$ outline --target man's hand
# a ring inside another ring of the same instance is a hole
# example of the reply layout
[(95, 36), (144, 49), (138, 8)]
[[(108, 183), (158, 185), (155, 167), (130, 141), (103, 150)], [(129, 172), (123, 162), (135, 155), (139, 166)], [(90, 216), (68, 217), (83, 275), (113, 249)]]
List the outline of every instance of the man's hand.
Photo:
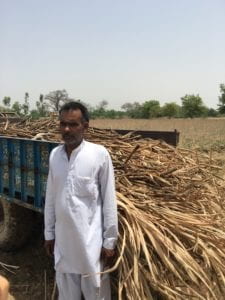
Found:
[(45, 240), (45, 242), (44, 246), (48, 255), (51, 256), (53, 256), (54, 252), (54, 250), (55, 240)]
[(10, 298), (8, 298), (9, 294), (9, 283), (7, 279), (5, 277), (1, 276), (0, 277), (0, 299), (2, 300), (6, 300)]
[(105, 267), (110, 266), (112, 265), (114, 256), (115, 256), (115, 249), (107, 249), (103, 247), (102, 246), (101, 254), (101, 258), (103, 261), (103, 263)]

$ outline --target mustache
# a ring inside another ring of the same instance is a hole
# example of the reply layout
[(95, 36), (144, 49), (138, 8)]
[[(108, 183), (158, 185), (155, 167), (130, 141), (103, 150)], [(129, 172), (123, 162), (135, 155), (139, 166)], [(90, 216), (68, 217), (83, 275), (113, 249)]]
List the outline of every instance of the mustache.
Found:
[(64, 138), (71, 137), (75, 137), (71, 134), (69, 133), (66, 133), (62, 134), (62, 137)]

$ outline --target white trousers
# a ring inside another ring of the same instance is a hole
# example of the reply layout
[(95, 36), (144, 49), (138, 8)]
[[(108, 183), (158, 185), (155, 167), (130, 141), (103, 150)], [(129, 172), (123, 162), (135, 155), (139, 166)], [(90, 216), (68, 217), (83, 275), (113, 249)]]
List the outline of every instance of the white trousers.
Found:
[(58, 289), (59, 295), (58, 300), (81, 300), (82, 293), (85, 300), (111, 300), (111, 293), (109, 275), (107, 274), (103, 274), (101, 279), (101, 283), (100, 287), (94, 286), (93, 282), (90, 277), (84, 277), (78, 274), (70, 273), (64, 273), (56, 272), (56, 281)]

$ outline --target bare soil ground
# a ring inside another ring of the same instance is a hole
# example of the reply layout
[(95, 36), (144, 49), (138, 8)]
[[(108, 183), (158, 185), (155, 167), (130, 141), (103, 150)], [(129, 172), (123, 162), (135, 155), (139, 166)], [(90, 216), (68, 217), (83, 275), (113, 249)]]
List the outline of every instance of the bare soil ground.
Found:
[(11, 265), (20, 267), (17, 270), (9, 269), (15, 273), (7, 271), (0, 263), (0, 274), (1, 274), (9, 279), (11, 287), (11, 293), (15, 298), (17, 300), (38, 300), (51, 299), (51, 295), (53, 290), (54, 280), (54, 275), (53, 260), (46, 255), (45, 250), (43, 246), (43, 237), (42, 230), (43, 226), (39, 226), (38, 230), (36, 229), (33, 235), (21, 249), (9, 252), (0, 251), (0, 262)]

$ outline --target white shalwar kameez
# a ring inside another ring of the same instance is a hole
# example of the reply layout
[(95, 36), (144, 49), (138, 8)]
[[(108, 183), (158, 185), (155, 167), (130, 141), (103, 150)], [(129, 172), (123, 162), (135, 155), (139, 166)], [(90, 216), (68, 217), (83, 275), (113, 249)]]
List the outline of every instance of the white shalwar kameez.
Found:
[[(83, 140), (81, 144), (72, 151), (69, 161), (63, 144), (53, 149), (50, 155), (49, 166), (49, 172), (46, 191), (45, 216), (45, 240), (51, 240), (55, 239), (55, 246), (54, 253), (57, 284), (59, 289), (59, 300), (80, 300), (80, 291), (75, 291), (75, 282), (81, 288), (86, 300), (102, 299), (106, 300), (110, 299), (107, 279), (102, 281), (101, 275), (96, 274), (101, 271), (100, 258), (101, 248), (113, 249), (116, 243), (118, 232), (117, 210), (115, 193), (114, 172), (110, 156), (107, 150), (103, 146), (91, 143)], [(84, 276), (91, 273), (89, 277)], [(88, 296), (85, 295), (89, 289)]]

